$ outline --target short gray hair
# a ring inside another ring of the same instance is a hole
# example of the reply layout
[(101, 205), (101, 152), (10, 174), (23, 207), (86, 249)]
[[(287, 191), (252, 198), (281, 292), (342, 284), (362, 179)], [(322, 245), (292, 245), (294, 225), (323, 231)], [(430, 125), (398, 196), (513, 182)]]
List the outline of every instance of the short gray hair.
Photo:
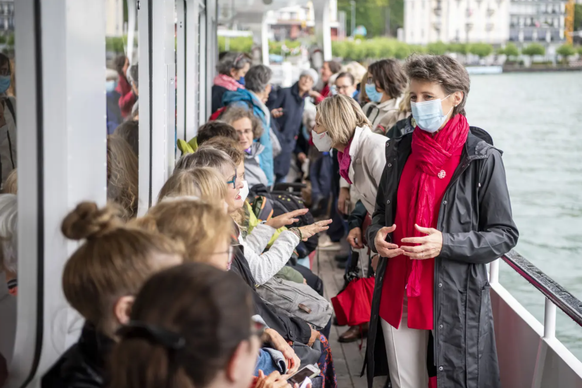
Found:
[(231, 69), (239, 70), (243, 68), (247, 64), (251, 64), (251, 60), (246, 54), (238, 52), (228, 52), (221, 57), (215, 69), (221, 74), (230, 76)]
[(272, 70), (268, 67), (264, 65), (260, 64), (252, 67), (248, 71), (245, 76), (245, 86), (247, 90), (257, 93), (263, 92), (267, 86), (270, 82), (272, 75)]
[(183, 155), (178, 161), (174, 169), (174, 173), (181, 170), (188, 170), (197, 167), (208, 167), (218, 169), (226, 178), (229, 173), (227, 169), (229, 167), (236, 171), (236, 166), (226, 152), (212, 148), (199, 149), (199, 150), (192, 154)]
[(465, 105), (470, 88), (470, 78), (466, 69), (457, 60), (445, 55), (413, 55), (406, 61), (405, 70), (410, 80), (416, 80), (428, 82), (432, 82), (440, 84), (446, 94), (451, 94), (459, 91), (463, 93), (463, 99), (453, 111), (453, 116), (457, 114), (465, 115)]

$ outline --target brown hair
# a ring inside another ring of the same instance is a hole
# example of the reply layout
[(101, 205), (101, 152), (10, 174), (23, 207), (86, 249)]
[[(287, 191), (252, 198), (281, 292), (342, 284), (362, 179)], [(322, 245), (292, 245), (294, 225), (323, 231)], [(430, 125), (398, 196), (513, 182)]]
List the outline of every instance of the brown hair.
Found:
[(360, 84), (360, 92), (358, 97), (359, 99), (360, 104), (366, 104), (370, 102), (369, 96), (368, 98), (365, 88), (365, 85), (369, 76), (369, 72), (367, 70), (365, 74), (364, 74)]
[(147, 215), (137, 221), (142, 227), (157, 231), (167, 237), (180, 242), (186, 247), (185, 260), (192, 262), (208, 262), (210, 256), (219, 244), (228, 241), (233, 231), (232, 221), (222, 206), (199, 200), (184, 198), (178, 198), (158, 203), (148, 211)]
[(459, 91), (463, 93), (463, 98), (459, 105), (454, 108), (452, 116), (458, 114), (465, 115), (466, 113), (464, 108), (470, 88), (470, 78), (465, 67), (456, 60), (446, 55), (413, 55), (407, 60), (405, 68), (407, 75), (411, 79), (427, 82), (439, 83), (446, 95), (449, 95)]
[(70, 305), (80, 313), (85, 319), (98, 327), (102, 332), (111, 336), (115, 329), (112, 323), (113, 312), (112, 305), (121, 296), (135, 294), (150, 275), (164, 266), (160, 259), (169, 255), (183, 255), (184, 251), (182, 244), (171, 241), (162, 235), (126, 226), (121, 219), (119, 207), (112, 205), (99, 209), (95, 203), (83, 202), (67, 215), (62, 224), (61, 229), (64, 236), (72, 240), (86, 240), (74, 253), (65, 264), (62, 281), (65, 296)]
[(219, 120), (211, 121), (206, 123), (199, 127), (197, 137), (197, 142), (198, 146), (200, 146), (212, 138), (220, 136), (225, 137), (231, 138), (233, 140), (238, 141), (238, 135), (235, 129), (229, 124), (223, 121)]
[(237, 106), (233, 105), (225, 110), (225, 111), (221, 117), (221, 119), (230, 125), (239, 120), (245, 118), (249, 119), (251, 121), (253, 132), (253, 138), (257, 139), (261, 137), (263, 133), (263, 128), (262, 124), (259, 119), (255, 116), (251, 110)]
[(205, 144), (198, 149), (200, 150), (210, 148), (219, 150), (225, 152), (229, 156), (236, 166), (240, 165), (244, 160), (244, 154), (238, 148), (238, 138), (236, 141), (229, 138), (223, 137), (216, 137), (211, 139), (204, 143)]
[(328, 61), (324, 62), (327, 63), (329, 68), (333, 75), (334, 74), (339, 73), (341, 70), (341, 65), (339, 62), (335, 61), (331, 60), (333, 61)]
[(236, 171), (236, 166), (230, 157), (223, 151), (214, 148), (206, 147), (203, 149), (199, 149), (196, 153), (183, 155), (178, 161), (174, 169), (174, 173), (179, 170), (189, 169), (197, 167), (208, 167), (220, 170), (220, 171), (226, 178), (227, 172), (227, 168), (230, 167)]
[(346, 145), (353, 136), (356, 127), (372, 126), (359, 105), (353, 98), (339, 94), (325, 99), (317, 105), (317, 110), (318, 114), (316, 120), (318, 125), (322, 126), (326, 130), (334, 145)]
[(157, 388), (161, 387), (206, 388), (228, 364), (240, 343), (250, 339), (252, 310), (250, 290), (236, 274), (199, 263), (189, 263), (168, 269), (153, 276), (140, 291), (132, 308), (131, 320), (137, 324), (168, 333), (183, 343), (183, 347), (176, 351), (165, 345), (153, 335), (132, 329), (131, 325), (125, 329), (121, 340), (113, 350), (110, 361), (111, 371), (111, 388)]
[(377, 87), (381, 88), (391, 98), (395, 99), (400, 97), (407, 86), (408, 81), (400, 63), (394, 59), (383, 59), (373, 63), (368, 68), (368, 74), (371, 75)]
[(107, 137), (107, 198), (121, 205), (126, 212), (127, 217), (132, 218), (137, 215), (138, 201), (138, 162), (137, 158), (126, 141), (120, 137), (115, 135), (111, 135)]
[(15, 168), (8, 176), (3, 186), (3, 193), (8, 194), (17, 194), (18, 186), (17, 168), (16, 170)]
[(180, 170), (175, 172), (166, 182), (160, 191), (158, 198), (158, 203), (167, 197), (172, 197), (193, 196), (211, 202), (222, 201), (226, 198), (227, 192), (227, 186), (221, 174), (211, 168), (205, 167), (198, 167), (187, 170)]
[(115, 129), (114, 134), (124, 139), (130, 146), (136, 157), (139, 157), (139, 122), (134, 120), (128, 120), (121, 124)]

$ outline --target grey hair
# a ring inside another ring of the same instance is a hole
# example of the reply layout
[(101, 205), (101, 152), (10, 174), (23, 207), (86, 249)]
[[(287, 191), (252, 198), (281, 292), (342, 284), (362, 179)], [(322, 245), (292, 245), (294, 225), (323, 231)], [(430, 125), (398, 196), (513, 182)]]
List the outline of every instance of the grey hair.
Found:
[(459, 91), (463, 93), (463, 98), (459, 104), (453, 109), (453, 116), (457, 114), (466, 115), (465, 109), (464, 109), (470, 88), (470, 78), (466, 69), (457, 60), (445, 55), (413, 55), (406, 61), (405, 70), (410, 80), (415, 80), (438, 83), (443, 88), (444, 92), (448, 95)]
[(174, 169), (174, 173), (181, 170), (188, 170), (197, 167), (208, 167), (219, 170), (225, 177), (230, 173), (227, 169), (229, 167), (236, 171), (236, 166), (226, 152), (212, 148), (206, 148), (202, 149), (199, 149), (196, 153), (183, 155), (178, 161)]
[(260, 64), (252, 67), (248, 71), (245, 76), (245, 86), (247, 90), (257, 93), (263, 92), (267, 86), (270, 82), (272, 75), (272, 70), (268, 67), (264, 65)]
[(216, 65), (216, 69), (218, 73), (230, 76), (231, 69), (239, 70), (243, 68), (247, 64), (251, 64), (251, 60), (246, 54), (238, 52), (228, 52), (222, 56), (219, 60), (218, 64)]

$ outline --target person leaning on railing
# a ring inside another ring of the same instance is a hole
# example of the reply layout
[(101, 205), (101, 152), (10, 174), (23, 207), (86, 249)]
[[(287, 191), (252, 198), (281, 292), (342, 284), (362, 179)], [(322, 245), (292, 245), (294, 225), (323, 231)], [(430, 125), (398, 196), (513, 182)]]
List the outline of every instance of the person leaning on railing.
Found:
[[(404, 67), (410, 81), (411, 107), (416, 126), (387, 143), (386, 164), (379, 187), (372, 225), (368, 231), (368, 240), (381, 257), (378, 263), (367, 348), (368, 386), (372, 386), (373, 378), (388, 368), (392, 387), (427, 387), (429, 380), (427, 369), (427, 350), (433, 352), (436, 378), (440, 387), (501, 387), (495, 342), (489, 286), (485, 265), (511, 250), (517, 243), (519, 233), (513, 220), (501, 152), (492, 146), (491, 137), (483, 130), (468, 126), (464, 108), (471, 83), (468, 74), (460, 63), (448, 56), (412, 56)], [(434, 349), (428, 349), (430, 331), (434, 333)], [(431, 386), (437, 387), (433, 376)]]

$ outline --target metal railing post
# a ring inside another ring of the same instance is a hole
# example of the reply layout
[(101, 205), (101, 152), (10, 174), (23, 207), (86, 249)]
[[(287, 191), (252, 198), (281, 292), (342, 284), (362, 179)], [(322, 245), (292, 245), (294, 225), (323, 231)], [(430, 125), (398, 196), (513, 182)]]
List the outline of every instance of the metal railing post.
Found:
[(547, 297), (545, 300), (544, 327), (544, 338), (547, 339), (555, 338), (556, 324), (556, 305), (551, 302)]
[(499, 283), (499, 275), (500, 259), (498, 259), (490, 263), (490, 269), (489, 267), (490, 272), (490, 276), (489, 281), (491, 284), (495, 284)]

